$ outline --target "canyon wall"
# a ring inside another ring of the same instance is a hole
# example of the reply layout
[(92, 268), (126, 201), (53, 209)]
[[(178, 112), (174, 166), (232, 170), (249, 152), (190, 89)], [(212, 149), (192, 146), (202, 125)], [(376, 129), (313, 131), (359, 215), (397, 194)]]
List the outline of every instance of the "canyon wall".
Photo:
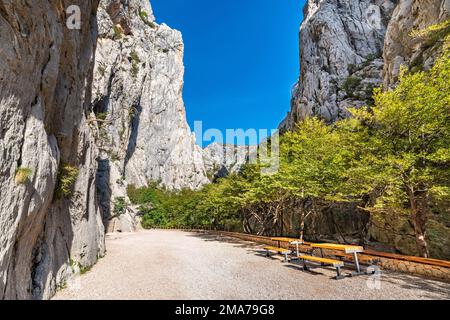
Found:
[(443, 22), (450, 18), (450, 0), (407, 0), (401, 0), (396, 8), (389, 23), (386, 35), (383, 54), (384, 60), (384, 84), (386, 88), (394, 86), (398, 79), (400, 66), (405, 66), (411, 71), (425, 70), (430, 69), (433, 65), (436, 57), (439, 53), (442, 46), (438, 36), (435, 41), (411, 36), (412, 32), (424, 29), (431, 25)]
[(251, 154), (256, 153), (256, 148), (247, 146), (228, 144), (213, 143), (204, 148), (203, 153), (203, 159), (208, 178), (212, 181), (228, 176), (230, 174), (238, 173), (245, 163), (249, 162)]
[[(35, 299), (48, 298), (53, 295), (58, 285), (64, 282), (72, 273), (91, 266), (104, 254), (104, 230), (97, 204), (95, 185), (98, 153), (94, 137), (97, 128), (89, 123), (92, 79), (97, 30), (96, 13), (98, 3), (94, 0), (60, 0), (48, 1), (0, 0), (0, 231), (0, 299)], [(71, 30), (66, 25), (69, 15), (65, 10), (75, 3), (81, 10), (81, 30)]]
[(150, 4), (147, 0), (118, 1), (101, 0), (98, 13), (99, 35), (95, 66), (92, 102), (96, 117), (93, 121), (97, 123), (99, 130), (100, 165), (98, 178), (98, 187), (103, 215), (106, 221), (120, 220), (120, 224), (110, 230), (133, 231), (136, 225), (134, 222), (135, 210), (127, 208), (125, 212), (120, 212), (120, 201), (126, 201), (126, 190), (128, 185), (139, 187), (147, 186), (149, 182), (154, 181), (169, 189), (196, 189), (209, 182), (206, 176), (201, 149), (195, 142), (195, 138), (187, 123), (184, 103), (182, 97), (184, 71), (183, 60), (184, 46), (181, 33), (164, 24), (158, 25), (155, 21)]
[(184, 70), (183, 61), (183, 41), (180, 33), (163, 24), (156, 24), (149, 1), (143, 0), (92, 0), (36, 2), (0, 0), (0, 231), (0, 299), (47, 299), (74, 274), (88, 270), (105, 252), (104, 240), (105, 228), (109, 231), (134, 231), (137, 226), (137, 209), (129, 206), (126, 191), (128, 185), (143, 186), (154, 181), (170, 189), (197, 188), (209, 182), (204, 165), (203, 154), (188, 126), (182, 96)]
[(314, 115), (322, 118), (329, 122), (348, 117), (347, 107), (365, 105), (371, 98), (372, 89), (382, 83), (383, 60), (382, 58), (385, 33), (393, 11), (395, 7), (395, 1), (381, 0), (353, 0), (349, 1), (335, 0), (312, 0), (307, 2), (304, 11), (304, 19), (300, 29), (300, 57), (301, 73), (299, 81), (292, 90), (291, 110), (286, 118), (280, 125), (281, 131), (292, 129), (296, 123), (308, 116)]
[(440, 48), (440, 43), (413, 37), (411, 33), (448, 19), (450, 14), (450, 0), (309, 0), (304, 9), (304, 18), (300, 30), (300, 63), (301, 67), (299, 80), (292, 90), (291, 108), (287, 116), (280, 125), (280, 131), (294, 129), (295, 123), (309, 116), (317, 116), (330, 123), (349, 116), (348, 108), (371, 105), (373, 88), (383, 85), (387, 88), (395, 85), (402, 65), (412, 70), (431, 68)]

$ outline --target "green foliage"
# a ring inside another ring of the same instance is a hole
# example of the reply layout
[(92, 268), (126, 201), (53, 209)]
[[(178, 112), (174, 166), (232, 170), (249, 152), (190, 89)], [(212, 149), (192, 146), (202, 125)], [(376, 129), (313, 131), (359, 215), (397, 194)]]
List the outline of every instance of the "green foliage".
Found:
[(394, 90), (384, 92), (377, 90), (375, 94), (375, 102), (376, 106), (373, 110), (372, 123), (374, 138), (378, 140), (380, 159), (386, 167), (384, 179), (391, 178), (416, 190), (427, 190), (433, 197), (444, 198), (449, 196), (448, 181), (449, 181), (450, 147), (450, 55), (447, 47), (444, 55), (436, 63), (431, 71), (402, 75), (398, 87)]
[(33, 171), (29, 168), (24, 167), (20, 167), (16, 170), (15, 175), (15, 183), (18, 185), (25, 184), (28, 182), (32, 175)]
[(149, 20), (149, 18), (147, 12), (146, 12), (141, 9), (139, 9), (139, 15), (142, 21), (148, 26), (152, 28), (156, 28), (156, 24)]
[(121, 26), (119, 25), (114, 25), (113, 28), (114, 35), (116, 39), (122, 39), (123, 37), (123, 30)]
[(134, 49), (130, 54), (130, 55), (132, 66), (131, 70), (132, 74), (133, 77), (137, 77), (137, 76), (139, 72), (139, 66), (140, 62), (141, 62), (139, 57), (136, 51)]
[(102, 122), (106, 121), (108, 114), (107, 112), (98, 112), (100, 113), (96, 113), (96, 117), (98, 121), (99, 120)]
[(127, 194), (130, 200), (134, 205), (143, 204), (154, 203), (158, 200), (158, 196), (161, 190), (158, 188), (156, 183), (152, 183), (149, 187), (145, 188), (137, 188), (133, 185), (128, 185), (127, 190)]
[(83, 275), (91, 271), (92, 270), (92, 266), (82, 266), (80, 263), (79, 266), (80, 274)]
[(78, 177), (79, 171), (77, 168), (72, 166), (68, 164), (61, 164), (59, 169), (57, 181), (57, 186), (55, 194), (57, 199), (65, 198), (69, 198), (72, 194), (72, 189)]
[(119, 197), (114, 200), (114, 206), (113, 210), (114, 216), (119, 216), (125, 213), (127, 208), (127, 204), (125, 198), (123, 197)]
[(438, 41), (445, 41), (446, 37), (450, 34), (450, 18), (440, 23), (435, 24), (423, 29), (419, 30), (415, 30), (409, 35), (414, 38), (424, 40), (427, 46), (431, 46), (435, 45)]
[(355, 91), (357, 90), (362, 80), (361, 78), (354, 76), (349, 76), (346, 80), (343, 85), (343, 88), (349, 96), (353, 96)]

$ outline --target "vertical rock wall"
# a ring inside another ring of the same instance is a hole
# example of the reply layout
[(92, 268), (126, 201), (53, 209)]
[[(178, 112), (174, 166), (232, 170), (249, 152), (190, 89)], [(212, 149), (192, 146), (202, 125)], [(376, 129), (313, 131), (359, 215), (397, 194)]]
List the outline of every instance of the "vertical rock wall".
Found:
[(386, 88), (394, 86), (398, 79), (400, 68), (402, 65), (410, 69), (419, 70), (429, 69), (433, 66), (435, 59), (440, 50), (442, 43), (411, 37), (411, 33), (416, 30), (423, 30), (429, 26), (446, 20), (450, 18), (450, 0), (401, 0), (395, 10), (388, 27), (384, 47), (384, 83)]
[(195, 138), (186, 121), (185, 108), (182, 97), (184, 71), (183, 60), (184, 46), (181, 33), (170, 28), (164, 24), (157, 25), (148, 0), (112, 1), (101, 0), (98, 14), (99, 34), (92, 99), (99, 129), (99, 143), (101, 155), (98, 187), (100, 194), (101, 206), (106, 220), (119, 219), (122, 226), (118, 228), (122, 231), (132, 231), (134, 227), (134, 212), (129, 211), (120, 213), (115, 210), (115, 203), (120, 199), (126, 198), (126, 188), (129, 183), (139, 187), (146, 186), (150, 181), (158, 182), (169, 189), (198, 188), (209, 181), (206, 176), (201, 149), (195, 142)]
[[(93, 137), (94, 128), (90, 126), (87, 120), (91, 98), (92, 72), (97, 31), (96, 14), (97, 4), (95, 0), (62, 0), (46, 1), (0, 0), (0, 266), (0, 299), (49, 298), (55, 291), (57, 286), (78, 269), (94, 264), (98, 257), (104, 254), (104, 232), (96, 201), (95, 183), (97, 150)], [(74, 4), (81, 8), (81, 30), (69, 30), (66, 26), (67, 14), (65, 9)]]
[(300, 29), (301, 73), (299, 81), (294, 88), (292, 94), (291, 110), (285, 120), (280, 124), (280, 129), (284, 130), (293, 128), (296, 122), (308, 116), (313, 115), (319, 116), (329, 122), (348, 116), (347, 107), (352, 106), (361, 106), (370, 103), (371, 93), (373, 88), (380, 85), (382, 81), (383, 62), (382, 58), (384, 38), (387, 26), (394, 7), (395, 1), (383, 0), (309, 0), (304, 9), (304, 19)]

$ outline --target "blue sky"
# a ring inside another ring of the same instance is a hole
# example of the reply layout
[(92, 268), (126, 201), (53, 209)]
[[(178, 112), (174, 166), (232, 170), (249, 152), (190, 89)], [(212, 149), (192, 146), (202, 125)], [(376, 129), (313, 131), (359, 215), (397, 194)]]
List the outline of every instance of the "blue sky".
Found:
[(193, 130), (195, 121), (203, 121), (204, 130), (209, 128), (224, 129), (275, 129), (289, 110), (290, 91), (299, 74), (299, 64), (298, 31), (302, 18), (302, 12), (305, 0), (230, 0), (222, 1), (200, 0), (150, 0), (158, 23), (164, 23), (182, 32), (185, 45), (185, 85), (183, 94), (186, 106), (188, 122)]

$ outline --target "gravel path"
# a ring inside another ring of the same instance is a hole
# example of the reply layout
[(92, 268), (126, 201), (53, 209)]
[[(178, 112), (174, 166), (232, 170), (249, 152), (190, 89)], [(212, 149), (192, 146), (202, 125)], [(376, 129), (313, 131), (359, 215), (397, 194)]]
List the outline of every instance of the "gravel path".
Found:
[(69, 283), (67, 288), (58, 293), (54, 299), (247, 299), (450, 299), (450, 284), (434, 281), (397, 273), (384, 273), (378, 277), (378, 283), (368, 276), (364, 276), (337, 281), (330, 278), (336, 273), (330, 269), (316, 268), (313, 273), (301, 271), (297, 265), (282, 263), (281, 258), (265, 258), (257, 244), (229, 238), (175, 231), (155, 231), (151, 230), (132, 234), (123, 234), (107, 236), (108, 253), (91, 271)]

